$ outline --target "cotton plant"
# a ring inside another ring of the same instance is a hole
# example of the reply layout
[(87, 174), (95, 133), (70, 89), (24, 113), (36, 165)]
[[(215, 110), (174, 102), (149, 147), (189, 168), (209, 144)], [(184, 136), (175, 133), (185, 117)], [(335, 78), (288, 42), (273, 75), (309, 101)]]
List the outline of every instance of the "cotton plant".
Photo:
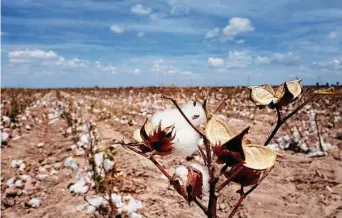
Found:
[[(251, 100), (258, 108), (268, 108), (277, 112), (278, 120), (264, 144), (253, 143), (248, 137), (249, 125), (239, 132), (234, 131), (232, 127), (227, 125), (224, 120), (215, 114), (224, 103), (225, 98), (214, 111), (210, 112), (207, 107), (208, 97), (202, 103), (192, 101), (181, 108), (175, 99), (162, 94), (161, 99), (170, 100), (176, 108), (163, 110), (154, 114), (151, 119), (146, 119), (142, 127), (132, 133), (134, 141), (127, 143), (123, 141), (119, 142), (125, 149), (132, 151), (150, 160), (162, 173), (168, 180), (170, 184), (190, 205), (193, 201), (200, 208), (207, 217), (217, 217), (217, 202), (224, 188), (232, 182), (239, 184), (241, 189), (236, 192), (241, 196), (228, 216), (233, 217), (243, 201), (267, 176), (275, 166), (277, 154), (267, 146), (280, 128), (286, 121), (317, 96), (322, 95), (333, 95), (337, 93), (332, 89), (315, 91), (302, 103), (286, 116), (282, 113), (282, 109), (300, 100), (304, 95), (300, 79), (281, 84), (275, 91), (270, 85), (254, 86), (249, 87)], [(202, 167), (192, 165), (177, 166), (172, 175), (160, 163), (157, 157), (161, 156), (165, 159), (173, 155), (179, 155), (178, 151), (189, 152), (199, 152), (202, 158)], [(204, 204), (203, 195), (208, 195), (208, 201)], [(246, 192), (245, 187), (250, 187)]]
[[(99, 214), (105, 217), (115, 217), (121, 215), (126, 215), (129, 217), (143, 217), (137, 211), (142, 208), (141, 202), (130, 196), (122, 196), (113, 192), (115, 185), (114, 181), (115, 173), (115, 167), (113, 147), (109, 146), (101, 146), (97, 137), (95, 122), (88, 122), (84, 124), (80, 123), (76, 124), (77, 133), (81, 135), (78, 142), (72, 151), (76, 151), (80, 149), (84, 150), (84, 156), (86, 160), (86, 164), (82, 166), (77, 162), (77, 158), (71, 156), (65, 159), (64, 166), (72, 169), (74, 174), (75, 182), (70, 184), (68, 187), (71, 194), (84, 196), (86, 203), (79, 205), (75, 208), (78, 211), (83, 211), (89, 214)], [(94, 191), (96, 195), (91, 195)], [(77, 153), (72, 153), (77, 156)]]

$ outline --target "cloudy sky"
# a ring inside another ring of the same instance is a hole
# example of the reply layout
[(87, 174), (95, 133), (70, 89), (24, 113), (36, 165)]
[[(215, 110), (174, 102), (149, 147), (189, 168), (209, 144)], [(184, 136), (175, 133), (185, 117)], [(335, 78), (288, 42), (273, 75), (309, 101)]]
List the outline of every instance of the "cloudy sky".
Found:
[(199, 0), (152, 0), (146, 1), (122, 0), (2, 0), (1, 14), (2, 18), (1, 40), (2, 86), (27, 87), (124, 86), (167, 85), (244, 85), (269, 83), (276, 84), (286, 80), (293, 79), (297, 76), (303, 79), (305, 84), (342, 82), (342, 1), (338, 0), (323, 1), (319, 0), (248, 0), (213, 0), (209, 1)]

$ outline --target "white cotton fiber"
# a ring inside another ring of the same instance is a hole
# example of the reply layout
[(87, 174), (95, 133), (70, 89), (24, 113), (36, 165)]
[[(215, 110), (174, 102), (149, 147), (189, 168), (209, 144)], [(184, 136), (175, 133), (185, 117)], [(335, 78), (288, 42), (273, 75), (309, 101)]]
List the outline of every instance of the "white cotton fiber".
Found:
[(180, 152), (186, 155), (190, 155), (194, 153), (198, 150), (198, 142), (200, 138), (199, 134), (191, 128), (186, 128), (177, 130), (176, 131), (175, 139), (173, 141), (175, 149)]
[(193, 101), (189, 101), (188, 103), (184, 105), (182, 109), (184, 113), (189, 119), (193, 125), (197, 127), (205, 123), (206, 121), (206, 115), (204, 110), (202, 106), (202, 104), (196, 103), (194, 107), (194, 105)]
[(202, 191), (204, 194), (209, 192), (209, 175), (207, 170), (208, 169), (203, 166), (195, 163), (190, 165), (192, 166), (192, 167), (199, 170), (202, 174), (203, 183), (202, 190)]
[(78, 182), (70, 186), (69, 190), (74, 193), (79, 194), (84, 194), (89, 190), (89, 186), (87, 186), (85, 181), (84, 178), (81, 178)]
[[(167, 110), (156, 112), (152, 117), (152, 122), (155, 127), (161, 122), (162, 128), (168, 127), (169, 126), (174, 125), (175, 129), (175, 139), (172, 141), (175, 145), (176, 151), (180, 151), (181, 153), (186, 155), (190, 155), (194, 153), (198, 150), (198, 142), (200, 138), (199, 134), (192, 128), (181, 114), (177, 109), (165, 109)], [(182, 110), (186, 116), (191, 122), (195, 127), (198, 127), (206, 122), (206, 117), (205, 112), (201, 104), (197, 103), (194, 105), (194, 101), (190, 101), (182, 107)]]
[(188, 180), (188, 171), (187, 167), (183, 166), (178, 166), (175, 170), (174, 176), (179, 179), (184, 183), (182, 184), (186, 184)]

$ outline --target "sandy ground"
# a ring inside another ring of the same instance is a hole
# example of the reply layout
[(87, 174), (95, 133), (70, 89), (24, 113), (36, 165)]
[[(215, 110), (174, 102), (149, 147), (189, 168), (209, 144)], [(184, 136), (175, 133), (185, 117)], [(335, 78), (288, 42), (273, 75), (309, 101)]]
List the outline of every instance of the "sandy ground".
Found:
[[(83, 196), (72, 196), (68, 189), (68, 185), (75, 181), (71, 171), (63, 166), (63, 162), (70, 154), (69, 148), (73, 143), (71, 137), (64, 137), (59, 130), (67, 127), (65, 120), (60, 119), (50, 125), (29, 121), (33, 126), (32, 130), (23, 130), (19, 139), (11, 140), (9, 144), (1, 149), (1, 177), (2, 181), (1, 190), (2, 195), (1, 216), (9, 218), (20, 217), (90, 217), (92, 216), (75, 210), (76, 205), (84, 203)], [(297, 217), (342, 217), (342, 162), (336, 154), (318, 158), (313, 158), (281, 151), (274, 169), (270, 174), (254, 192), (248, 196), (235, 217), (280, 217), (284, 218)], [(144, 208), (139, 212), (147, 217), (205, 217), (201, 210), (194, 204), (189, 205), (169, 186), (167, 181), (152, 163), (142, 157), (117, 146), (115, 157), (117, 171), (122, 179), (118, 183), (118, 190), (123, 193), (131, 193), (138, 199), (142, 201)], [(40, 166), (57, 169), (58, 173), (34, 184), (26, 184), (28, 192), (14, 197), (6, 196), (6, 181), (21, 172), (10, 167), (10, 160), (21, 159), (28, 163), (27, 174), (35, 176)], [(134, 126), (121, 125), (113, 121), (98, 120), (97, 125), (101, 140), (106, 141), (113, 139), (130, 138), (131, 133), (141, 124), (141, 120)], [(219, 202), (219, 217), (226, 217), (239, 196), (235, 192), (240, 188), (235, 184), (225, 188)], [(171, 171), (178, 165), (190, 163), (179, 157), (164, 157), (159, 159), (166, 168)], [(33, 197), (41, 199), (41, 205), (37, 208), (30, 208), (25, 204)], [(257, 122), (252, 125), (252, 130), (262, 129), (265, 133), (272, 126), (264, 123)], [(242, 119), (230, 119), (228, 123), (234, 123), (238, 129), (246, 125), (246, 121)], [(38, 107), (31, 110), (32, 114), (39, 117), (46, 108)], [(55, 98), (55, 91), (44, 97), (48, 102), (47, 109)], [(255, 139), (266, 138), (266, 134), (252, 135)], [(41, 142), (45, 143), (41, 149), (35, 145)], [(89, 118), (96, 120), (96, 115), (88, 114)], [(78, 161), (84, 161), (82, 157), (77, 157)], [(80, 99), (81, 95), (72, 97)]]

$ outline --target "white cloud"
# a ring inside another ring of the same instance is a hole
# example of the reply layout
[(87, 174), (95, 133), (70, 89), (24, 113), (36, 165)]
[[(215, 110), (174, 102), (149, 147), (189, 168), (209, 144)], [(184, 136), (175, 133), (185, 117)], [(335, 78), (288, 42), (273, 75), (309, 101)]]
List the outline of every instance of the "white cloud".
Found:
[(234, 42), (238, 43), (236, 44), (241, 44), (245, 43), (245, 40), (241, 39)]
[(103, 71), (103, 72), (116, 73), (116, 68), (112, 65), (103, 65), (98, 61), (90, 62), (92, 61), (77, 58), (67, 59), (59, 55), (54, 51), (50, 50), (46, 51), (38, 49), (27, 49), (23, 50), (18, 50), (10, 51), (8, 54), (9, 59), (9, 63), (15, 66), (23, 65), (32, 66), (37, 66), (42, 70), (47, 67), (52, 67), (55, 71), (57, 66), (61, 69), (69, 69), (84, 68)]
[(120, 34), (124, 32), (124, 28), (117, 25), (114, 25), (114, 24), (110, 26), (110, 28), (112, 32)]
[(141, 72), (142, 71), (138, 68), (136, 68), (135, 70), (134, 68), (133, 74), (135, 75), (139, 75)]
[(280, 53), (276, 53), (269, 57), (265, 56), (257, 56), (255, 59), (255, 63), (258, 64), (265, 64), (274, 63), (279, 64), (292, 66), (299, 65), (301, 61), (300, 58), (300, 56), (296, 55), (291, 52), (289, 52), (284, 54)]
[(216, 58), (210, 57), (208, 59), (208, 65), (211, 67), (223, 67), (224, 65), (224, 60), (220, 58)]
[(27, 49), (25, 50), (15, 50), (8, 53), (8, 56), (12, 59), (54, 59), (58, 56), (57, 55), (54, 51), (50, 51), (52, 50), (46, 52), (42, 50), (37, 49), (31, 50)]
[(234, 17), (229, 20), (229, 24), (224, 28), (223, 27), (223, 32), (227, 39), (232, 40), (236, 37), (235, 36), (241, 33), (245, 33), (249, 32), (254, 31), (254, 28), (251, 23), (249, 19), (246, 18)]
[(249, 65), (250, 64), (252, 59), (251, 56), (249, 56), (247, 51), (237, 51), (233, 50), (235, 51), (230, 51), (226, 61), (226, 66), (228, 69), (237, 68), (243, 68)]
[(272, 60), (268, 57), (264, 56), (257, 56), (255, 59), (255, 63), (258, 64), (269, 64), (271, 61)]
[(333, 31), (331, 32), (326, 36), (330, 39), (336, 39), (338, 35), (337, 34), (337, 33)]
[(190, 71), (186, 70), (179, 69), (179, 68), (172, 65), (166, 63), (164, 60), (160, 59), (155, 61), (154, 62), (150, 70), (152, 72), (165, 75), (176, 75), (191, 76), (196, 75), (196, 74)]
[(275, 53), (272, 57), (272, 62), (285, 65), (299, 65), (300, 63), (300, 57), (296, 55), (295, 55), (291, 52), (286, 53), (288, 54)]
[(152, 13), (149, 15), (150, 19), (155, 20), (161, 20), (167, 17), (168, 15), (166, 13), (160, 12), (156, 12), (158, 13)]
[(140, 4), (138, 4), (131, 7), (131, 12), (139, 15), (147, 15), (151, 13), (152, 11), (153, 10), (149, 7), (146, 7)]
[(314, 68), (329, 70), (342, 70), (342, 59), (339, 59), (335, 58), (330, 61), (320, 62), (314, 62), (313, 65)]
[(146, 34), (144, 32), (140, 32), (136, 35), (139, 37), (142, 37)]
[(186, 1), (182, 0), (168, 0), (168, 3), (171, 8), (170, 11), (171, 14), (174, 15), (185, 14), (189, 13), (190, 9)]
[(206, 33), (205, 38), (213, 38), (219, 36), (220, 30), (219, 28), (215, 28), (211, 30), (210, 30)]

